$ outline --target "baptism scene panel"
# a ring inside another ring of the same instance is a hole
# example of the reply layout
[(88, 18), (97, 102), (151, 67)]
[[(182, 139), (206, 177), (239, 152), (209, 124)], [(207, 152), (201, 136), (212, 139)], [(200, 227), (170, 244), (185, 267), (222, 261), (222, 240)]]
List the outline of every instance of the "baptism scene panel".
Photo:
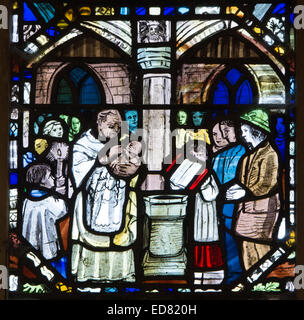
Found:
[(152, 298), (156, 295), (187, 296), (254, 296), (272, 294), (294, 295), (296, 228), (296, 183), (295, 174), (296, 160), (295, 51), (292, 6), (291, 2), (267, 3), (251, 2), (230, 6), (221, 2), (165, 6), (161, 4), (134, 4), (126, 6), (105, 1), (79, 1), (76, 7), (72, 1), (18, 1), (12, 5), (11, 58), (11, 92), (9, 128), (9, 295), (11, 299), (22, 297), (68, 297), (72, 296), (117, 297), (123, 295)]

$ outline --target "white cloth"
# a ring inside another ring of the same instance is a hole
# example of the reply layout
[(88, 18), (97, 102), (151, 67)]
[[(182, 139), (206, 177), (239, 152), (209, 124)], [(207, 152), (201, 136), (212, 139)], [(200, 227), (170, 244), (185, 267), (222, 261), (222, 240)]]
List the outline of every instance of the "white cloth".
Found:
[[(123, 216), (123, 207), (125, 200), (125, 188), (126, 184), (124, 180), (114, 178), (109, 172), (106, 166), (97, 166), (90, 175), (86, 184), (86, 200), (84, 205), (86, 209), (86, 224), (94, 231), (106, 233), (110, 233), (118, 231), (121, 227)], [(73, 152), (73, 173), (75, 181), (77, 187), (79, 187), (89, 171), (91, 170), (95, 163), (98, 156), (98, 152), (103, 148), (104, 144), (93, 137), (89, 130), (75, 144)]]
[[(218, 221), (216, 203), (216, 199), (219, 193), (219, 189), (213, 176), (211, 174), (200, 187), (200, 192), (196, 193), (195, 197), (194, 222), (194, 240), (198, 242), (211, 242), (219, 240)], [(203, 170), (203, 164), (193, 162), (187, 159), (186, 158), (170, 178), (170, 186), (172, 190), (184, 190), (197, 174)]]
[(54, 198), (52, 195), (45, 198), (36, 200), (26, 199), (24, 200), (22, 213), (23, 211), (22, 233), (23, 237), (36, 249), (41, 251), (42, 255), (47, 259), (56, 258), (58, 249), (60, 248), (55, 224), (57, 220), (64, 216), (67, 212), (67, 209), (64, 200)]
[(130, 282), (135, 282), (135, 277), (134, 254), (132, 249), (121, 251), (96, 251), (90, 250), (83, 246), (76, 244), (74, 244), (72, 248), (72, 274), (77, 274), (77, 280), (81, 282), (91, 280), (107, 282), (122, 280)]
[(105, 282), (109, 282), (118, 280), (129, 281), (134, 281), (135, 275), (134, 255), (132, 249), (111, 251), (109, 249), (113, 242), (111, 235), (114, 233), (119, 234), (125, 215), (124, 209), (126, 182), (121, 179), (117, 179), (112, 176), (106, 167), (96, 163), (99, 152), (105, 145), (91, 135), (91, 129), (83, 134), (81, 138), (75, 143), (73, 151), (73, 161), (72, 170), (75, 182), (77, 188), (84, 187), (80, 189), (76, 197), (72, 227), (72, 240), (78, 241), (72, 245), (71, 273), (75, 275), (78, 282), (92, 280)]
[(211, 242), (219, 240), (218, 225), (218, 220), (216, 207), (216, 203), (215, 199), (219, 193), (218, 187), (212, 174), (202, 185), (199, 193), (196, 194), (195, 203), (194, 228), (194, 240), (200, 242)]
[(82, 135), (80, 139), (76, 142), (73, 148), (73, 156), (72, 171), (74, 179), (76, 184), (76, 189), (80, 186), (83, 180), (95, 163), (98, 153), (102, 148), (105, 145), (102, 143), (91, 134), (91, 129)]

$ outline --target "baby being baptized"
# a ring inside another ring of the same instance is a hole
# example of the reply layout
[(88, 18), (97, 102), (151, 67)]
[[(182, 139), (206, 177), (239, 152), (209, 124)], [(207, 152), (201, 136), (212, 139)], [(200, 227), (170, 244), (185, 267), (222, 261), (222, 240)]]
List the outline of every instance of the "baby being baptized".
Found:
[(134, 174), (140, 166), (141, 162), (139, 155), (141, 153), (142, 149), (141, 143), (137, 141), (132, 141), (124, 148), (120, 145), (115, 146), (110, 149), (108, 155), (105, 155), (99, 158), (99, 163), (106, 165), (108, 164), (115, 175), (124, 177), (129, 176)]

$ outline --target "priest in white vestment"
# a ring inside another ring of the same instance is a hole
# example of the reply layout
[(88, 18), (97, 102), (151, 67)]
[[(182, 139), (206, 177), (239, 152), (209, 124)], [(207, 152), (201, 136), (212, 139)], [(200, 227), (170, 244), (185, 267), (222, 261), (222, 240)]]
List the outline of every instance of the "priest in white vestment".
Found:
[(106, 165), (104, 161), (106, 153), (106, 139), (116, 138), (120, 131), (122, 120), (118, 110), (104, 110), (97, 115), (97, 132), (91, 129), (84, 133), (74, 145), (73, 152), (72, 172), (77, 192), (75, 203), (71, 237), (72, 242), (71, 272), (77, 281), (82, 282), (90, 280), (103, 282), (122, 281), (135, 281), (134, 253), (132, 247), (136, 239), (136, 194), (132, 189), (136, 183), (136, 175), (129, 183), (129, 177), (134, 176), (139, 166), (129, 162), (115, 165), (115, 174), (110, 162)]

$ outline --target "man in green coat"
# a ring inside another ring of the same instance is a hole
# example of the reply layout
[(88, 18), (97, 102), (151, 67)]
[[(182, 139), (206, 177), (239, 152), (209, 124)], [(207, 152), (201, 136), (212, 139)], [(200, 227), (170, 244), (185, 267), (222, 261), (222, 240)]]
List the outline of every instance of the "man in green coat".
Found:
[(249, 150), (248, 154), (242, 160), (239, 173), (239, 181), (227, 190), (226, 196), (227, 200), (234, 200), (239, 201), (235, 231), (237, 235), (241, 237), (242, 243), (242, 254), (244, 267), (247, 270), (260, 260), (263, 256), (269, 252), (271, 248), (272, 237), (274, 228), (277, 221), (280, 208), (279, 191), (279, 166), (278, 155), (269, 142), (269, 135), (270, 131), (268, 114), (260, 108), (249, 112), (241, 116), (242, 121), (241, 126), (242, 137)]

